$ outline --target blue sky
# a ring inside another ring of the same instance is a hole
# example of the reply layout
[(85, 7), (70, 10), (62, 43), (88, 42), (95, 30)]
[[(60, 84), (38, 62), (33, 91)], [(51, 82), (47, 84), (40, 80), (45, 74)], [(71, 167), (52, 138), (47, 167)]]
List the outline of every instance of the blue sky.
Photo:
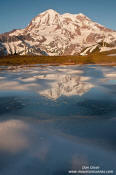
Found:
[(60, 13), (65, 13), (67, 12), (76, 14), (81, 13), (83, 13), (93, 20), (105, 26), (116, 30), (116, 0), (0, 0), (0, 33), (6, 32), (11, 30), (14, 29), (24, 28), (32, 19), (34, 17), (41, 12), (42, 12), (48, 9), (53, 9), (59, 12)]

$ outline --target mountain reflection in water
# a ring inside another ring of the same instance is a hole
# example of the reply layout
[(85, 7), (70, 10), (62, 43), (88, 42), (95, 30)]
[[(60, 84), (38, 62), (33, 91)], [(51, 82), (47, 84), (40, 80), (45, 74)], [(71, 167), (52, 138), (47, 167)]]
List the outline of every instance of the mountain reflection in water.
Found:
[(69, 170), (80, 170), (83, 165), (88, 166), (90, 165), (99, 166), (101, 170), (112, 170), (116, 171), (116, 124), (116, 67), (100, 66), (89, 65), (83, 66), (51, 66), (43, 67), (38, 65), (34, 67), (27, 67), (14, 69), (2, 70), (0, 72), (0, 175), (61, 175), (67, 175)]

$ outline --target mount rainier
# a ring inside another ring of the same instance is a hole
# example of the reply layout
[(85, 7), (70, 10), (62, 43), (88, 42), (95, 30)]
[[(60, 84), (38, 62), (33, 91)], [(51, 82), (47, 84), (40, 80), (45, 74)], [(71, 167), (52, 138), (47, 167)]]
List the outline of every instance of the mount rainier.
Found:
[(116, 49), (116, 31), (107, 28), (93, 21), (89, 18), (83, 14), (69, 14), (71, 13), (60, 14), (55, 11), (51, 9), (50, 9), (46, 11), (42, 13), (41, 13), (34, 18), (26, 28), (18, 30), (14, 30), (6, 33), (0, 34), (0, 55), (6, 55), (13, 54), (26, 55), (30, 54), (37, 55), (49, 55), (53, 56), (62, 55), (85, 55), (88, 53), (92, 52), (97, 49), (101, 52), (102, 51), (113, 49)]

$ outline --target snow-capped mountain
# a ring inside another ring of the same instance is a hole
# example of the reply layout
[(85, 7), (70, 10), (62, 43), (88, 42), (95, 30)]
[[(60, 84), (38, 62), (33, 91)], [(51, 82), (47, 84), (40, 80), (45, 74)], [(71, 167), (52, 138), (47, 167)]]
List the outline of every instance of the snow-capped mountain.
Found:
[(83, 14), (69, 14), (71, 13), (60, 14), (55, 11), (51, 9), (49, 9), (35, 17), (25, 29), (18, 30), (14, 30), (10, 32), (6, 33), (0, 35), (0, 55), (5, 54), (3, 55), (12, 54), (20, 54), (24, 55), (25, 54), (48, 55), (75, 55), (81, 53), (85, 48), (89, 47), (94, 46), (102, 42), (107, 43), (107, 47), (111, 47), (113, 49), (116, 45), (116, 31), (114, 31), (103, 26), (93, 21), (89, 18)]

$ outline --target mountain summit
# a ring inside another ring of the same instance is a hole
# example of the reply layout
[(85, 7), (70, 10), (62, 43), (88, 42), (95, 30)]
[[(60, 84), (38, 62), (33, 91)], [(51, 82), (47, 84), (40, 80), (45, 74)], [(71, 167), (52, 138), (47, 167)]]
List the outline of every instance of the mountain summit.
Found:
[[(82, 51), (88, 48), (97, 48), (102, 43), (104, 43), (108, 46), (112, 47), (112, 48), (116, 47), (116, 31), (114, 31), (103, 26), (93, 21), (82, 13), (76, 14), (64, 13), (66, 14), (60, 14), (57, 12), (51, 9), (48, 10), (43, 12), (37, 15), (30, 23), (25, 29), (10, 31), (12, 32), (5, 33), (0, 35), (0, 55), (16, 54), (25, 55), (23, 54), (45, 55), (76, 55), (81, 53), (82, 55), (82, 52), (86, 54), (88, 52)], [(105, 47), (105, 45), (102, 46)]]

